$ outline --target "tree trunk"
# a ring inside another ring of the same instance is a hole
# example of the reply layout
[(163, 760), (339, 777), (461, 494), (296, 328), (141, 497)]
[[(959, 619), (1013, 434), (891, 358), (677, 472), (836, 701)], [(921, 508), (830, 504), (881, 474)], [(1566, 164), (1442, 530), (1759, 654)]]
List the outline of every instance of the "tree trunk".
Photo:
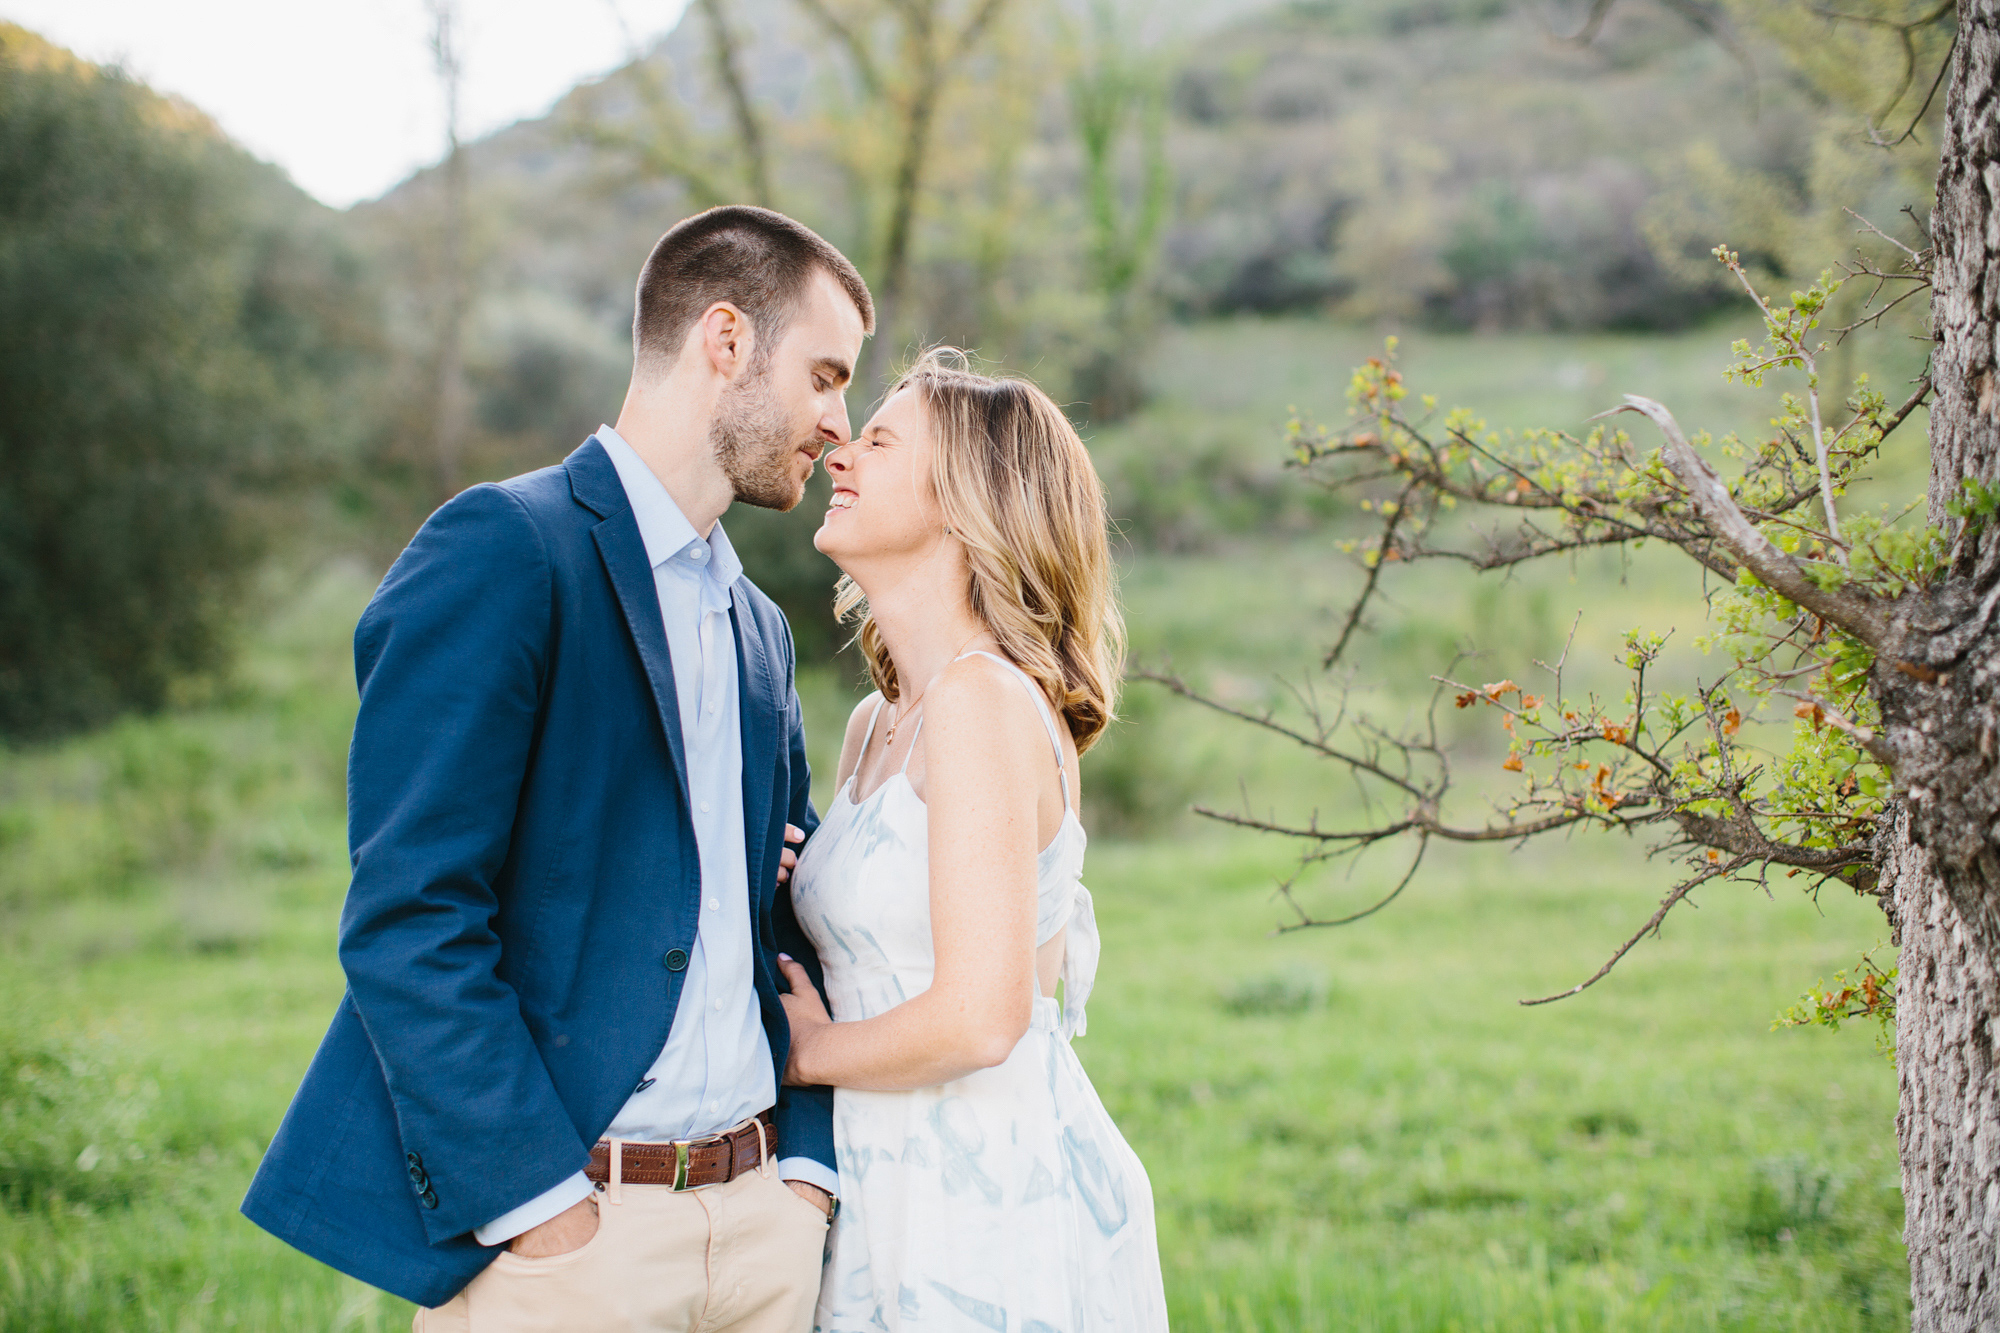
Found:
[(2000, 976), (1964, 928), (1925, 851), (1910, 843), (1900, 822), (1885, 835), (1884, 888), (1893, 891), (1901, 929), (1897, 1013), (1900, 1108), (1898, 1118), (1915, 1331), (1980, 1330), (2000, 1327), (1995, 1281), (1994, 1168), (2000, 1145), (2000, 1079), (1996, 1079), (1991, 1017), (2000, 1010)]
[[(1899, 1131), (1915, 1328), (1921, 1333), (2000, 1329), (2000, 969), (2000, 673), (2000, 521), (1991, 521), (1963, 544), (1949, 576), (1902, 608), (1902, 659), (1878, 661), (1875, 678), (1904, 807), (1883, 835), (1882, 886), (1893, 898), (1901, 945), (1898, 997)], [(2000, 469), (2000, 392), (1994, 341), (2000, 310), (2000, 0), (1961, 0), (1931, 235), (1936, 246), (1930, 508), (1932, 521), (1951, 530), (1947, 507), (1966, 478), (1991, 483)]]

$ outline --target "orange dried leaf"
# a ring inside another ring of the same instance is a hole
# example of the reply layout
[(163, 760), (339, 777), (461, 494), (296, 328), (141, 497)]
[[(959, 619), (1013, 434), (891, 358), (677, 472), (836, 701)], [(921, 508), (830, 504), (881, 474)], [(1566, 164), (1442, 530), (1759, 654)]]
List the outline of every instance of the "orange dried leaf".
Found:
[(1614, 744), (1623, 744), (1627, 742), (1630, 734), (1628, 728), (1606, 723), (1601, 730), (1604, 739)]
[(1720, 854), (1717, 850), (1709, 849), (1706, 853), (1707, 860), (1711, 863), (1718, 863), (1720, 859)]
[(1523, 771), (1523, 763), (1518, 755), (1510, 755), (1502, 764), (1503, 771), (1518, 772)]
[(1455, 696), (1455, 704), (1457, 708), (1464, 709), (1479, 701), (1481, 697), (1477, 691), (1469, 691)]
[(1518, 693), (1519, 688), (1510, 678), (1502, 681), (1487, 684), (1481, 687), (1483, 692), (1488, 698), (1496, 700), (1503, 695), (1510, 693)]
[(1742, 718), (1740, 711), (1732, 707), (1722, 717), (1721, 730), (1725, 736), (1732, 736), (1740, 729)]

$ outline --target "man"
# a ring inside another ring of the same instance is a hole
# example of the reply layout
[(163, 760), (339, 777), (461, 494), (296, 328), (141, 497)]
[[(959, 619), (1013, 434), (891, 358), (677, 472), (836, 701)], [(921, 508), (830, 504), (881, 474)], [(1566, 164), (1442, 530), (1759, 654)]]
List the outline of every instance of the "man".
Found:
[(806, 227), (768, 210), (730, 206), (686, 219), (659, 240), (638, 281), (633, 378), (620, 416), (555, 467), (462, 493), (432, 516), (385, 578), (355, 633), (361, 701), (349, 762), (352, 879), (339, 938), (349, 989), (243, 1204), (250, 1219), (336, 1268), (419, 1303), (417, 1330), (693, 1329), (801, 1333), (810, 1326), (826, 1223), (837, 1193), (828, 1089), (781, 1089), (788, 1040), (775, 959), (781, 949), (820, 976), (781, 882), (813, 814), (787, 623), (742, 572), (717, 520), (734, 498), (781, 510), (797, 505), (818, 453), (850, 436), (843, 394), (874, 316), (869, 292), (849, 261)]

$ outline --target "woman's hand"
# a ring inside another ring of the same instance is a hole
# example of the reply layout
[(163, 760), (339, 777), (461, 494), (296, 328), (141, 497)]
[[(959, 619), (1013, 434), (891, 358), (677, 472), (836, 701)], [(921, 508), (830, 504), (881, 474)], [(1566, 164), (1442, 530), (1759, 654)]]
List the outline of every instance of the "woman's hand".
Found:
[[(789, 845), (785, 845), (781, 852), (780, 866), (776, 878), (777, 884), (782, 887), (788, 883), (792, 872), (797, 863), (797, 852)], [(804, 831), (787, 823), (784, 830), (783, 843), (788, 844), (802, 844), (805, 836)]]
[(802, 1076), (802, 1056), (820, 1033), (832, 1026), (832, 1020), (805, 968), (788, 955), (779, 954), (778, 964), (790, 990), (781, 997), (790, 1027), (790, 1042), (784, 1081), (787, 1086), (811, 1086), (815, 1081)]

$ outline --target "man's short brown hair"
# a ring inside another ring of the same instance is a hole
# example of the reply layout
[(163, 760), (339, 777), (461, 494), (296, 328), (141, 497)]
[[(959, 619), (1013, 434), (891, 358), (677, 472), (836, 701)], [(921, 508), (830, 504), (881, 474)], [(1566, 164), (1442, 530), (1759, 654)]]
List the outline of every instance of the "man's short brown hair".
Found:
[(816, 269), (825, 271), (841, 286), (861, 314), (865, 332), (873, 333), (875, 322), (872, 298), (860, 274), (844, 255), (809, 228), (773, 210), (744, 205), (715, 207), (681, 221), (660, 238), (646, 261), (637, 286), (634, 332), (635, 369), (662, 374), (677, 360), (690, 328), (717, 301), (730, 301), (746, 314), (755, 333), (755, 361), (762, 363), (782, 338)]

